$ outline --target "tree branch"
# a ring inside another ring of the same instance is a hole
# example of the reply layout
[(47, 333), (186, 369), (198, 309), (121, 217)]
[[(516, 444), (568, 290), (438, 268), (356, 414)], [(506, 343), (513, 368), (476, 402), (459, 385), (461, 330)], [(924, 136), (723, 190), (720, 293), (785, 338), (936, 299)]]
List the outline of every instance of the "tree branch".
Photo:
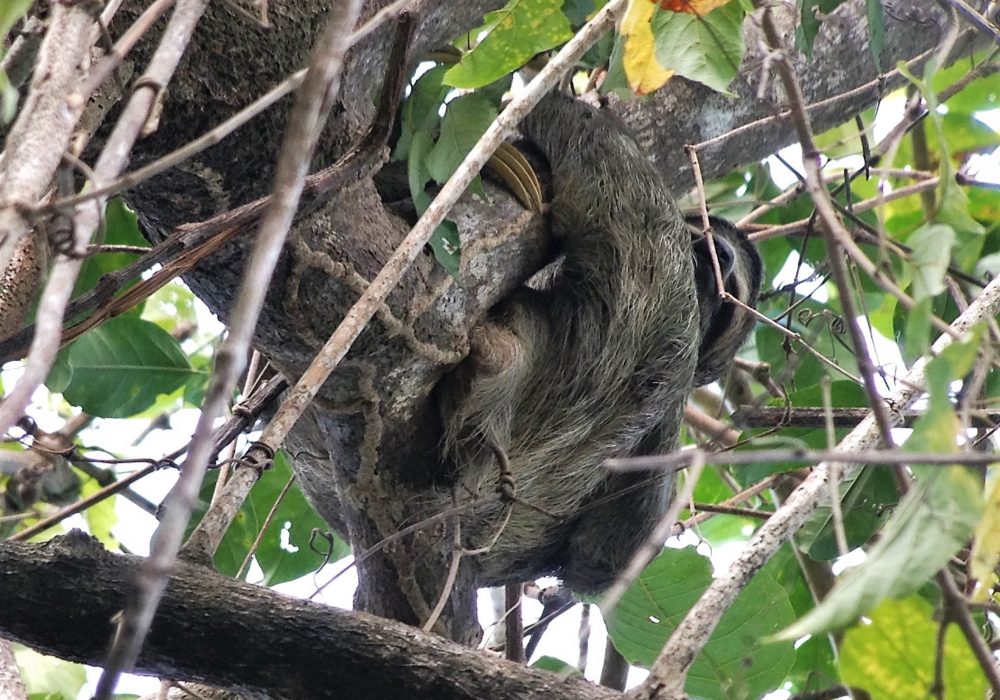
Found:
[[(425, 697), (447, 700), (546, 700), (553, 697), (584, 700), (604, 700), (621, 696), (581, 681), (511, 663), (496, 656), (474, 651), (399, 623), (293, 599), (219, 575), (199, 566), (178, 562), (136, 669), (140, 673), (211, 684), (244, 692), (264, 692), (275, 698), (337, 697), (337, 688), (358, 698)], [(0, 543), (0, 590), (4, 590), (4, 604), (0, 609), (0, 635), (66, 659), (99, 665), (114, 620), (142, 559), (110, 554), (91, 538), (78, 532), (42, 544)]]

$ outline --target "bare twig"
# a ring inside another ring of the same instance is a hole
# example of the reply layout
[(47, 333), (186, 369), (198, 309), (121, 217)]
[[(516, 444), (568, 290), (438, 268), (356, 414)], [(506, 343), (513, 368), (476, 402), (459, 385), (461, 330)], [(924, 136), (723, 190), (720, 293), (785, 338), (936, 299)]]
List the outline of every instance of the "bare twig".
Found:
[(804, 449), (762, 449), (737, 452), (727, 451), (713, 453), (694, 448), (660, 456), (646, 456), (605, 460), (605, 467), (615, 471), (635, 471), (644, 472), (657, 469), (676, 471), (701, 461), (710, 464), (743, 465), (797, 462), (813, 464), (835, 460), (843, 464), (899, 465), (910, 464), (951, 466), (957, 464), (969, 466), (985, 466), (1000, 462), (1000, 455), (971, 452), (937, 454), (933, 453), (901, 452), (897, 450), (856, 450), (850, 451), (842, 449), (820, 451)]
[(523, 638), (524, 634), (523, 619), (521, 602), (522, 598), (522, 584), (506, 584), (505, 589), (505, 623), (506, 627), (505, 642), (505, 657), (509, 660), (522, 663), (527, 662)]
[(971, 614), (965, 597), (958, 588), (950, 573), (946, 569), (939, 572), (935, 578), (942, 592), (947, 604), (949, 617), (957, 623), (991, 686), (993, 697), (1000, 697), (1000, 671), (997, 667), (997, 660), (980, 631), (978, 626)]
[(456, 514), (452, 521), (453, 543), (449, 568), (444, 582), (436, 603), (430, 614), (420, 627), (428, 633), (433, 630), (439, 619), (452, 592), (459, 570), (459, 566), (464, 553), (461, 540), (461, 518)]

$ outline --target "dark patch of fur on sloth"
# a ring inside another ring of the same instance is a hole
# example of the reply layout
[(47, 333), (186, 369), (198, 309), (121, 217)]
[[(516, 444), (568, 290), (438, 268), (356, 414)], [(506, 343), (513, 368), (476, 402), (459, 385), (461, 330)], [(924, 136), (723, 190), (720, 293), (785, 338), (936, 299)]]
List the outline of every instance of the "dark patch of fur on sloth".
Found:
[[(494, 546), (477, 557), (479, 585), (496, 585), (554, 574), (575, 592), (594, 592), (606, 587), (623, 568), (665, 511), (673, 492), (673, 475), (650, 473), (613, 474), (601, 466), (605, 458), (664, 453), (675, 450), (684, 406), (693, 386), (715, 380), (731, 360), (752, 326), (752, 318), (717, 299), (714, 272), (703, 243), (692, 246), (692, 230), (679, 212), (662, 179), (620, 121), (580, 101), (555, 95), (545, 98), (524, 122), (523, 131), (548, 159), (553, 173), (552, 230), (564, 249), (561, 267), (538, 288), (523, 287), (492, 310), (488, 319), (471, 333), (472, 354), (442, 381), (437, 392), (444, 425), (444, 456), (466, 499), (475, 493), (479, 500), (462, 522), (464, 544), (470, 548), (486, 546), (503, 526)], [(752, 304), (760, 285), (760, 262), (752, 246), (727, 223), (715, 219), (713, 225), (729, 291)], [(498, 449), (509, 460), (518, 499), (504, 526), (505, 503), (498, 493)]]

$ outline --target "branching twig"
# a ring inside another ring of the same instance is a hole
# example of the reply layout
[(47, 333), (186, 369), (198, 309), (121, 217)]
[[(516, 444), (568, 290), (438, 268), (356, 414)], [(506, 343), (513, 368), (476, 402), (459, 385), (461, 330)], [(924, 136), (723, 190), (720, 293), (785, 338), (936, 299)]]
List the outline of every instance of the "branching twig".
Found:
[(616, 471), (678, 470), (700, 461), (710, 464), (740, 465), (797, 462), (813, 464), (835, 460), (841, 464), (901, 465), (910, 463), (947, 466), (958, 464), (969, 466), (985, 466), (1000, 462), (1000, 455), (973, 452), (937, 454), (933, 453), (902, 453), (897, 450), (865, 450), (849, 451), (841, 449), (834, 450), (784, 449), (763, 449), (740, 451), (706, 452), (697, 448), (682, 450), (668, 455), (625, 458), (606, 460), (604, 466)]

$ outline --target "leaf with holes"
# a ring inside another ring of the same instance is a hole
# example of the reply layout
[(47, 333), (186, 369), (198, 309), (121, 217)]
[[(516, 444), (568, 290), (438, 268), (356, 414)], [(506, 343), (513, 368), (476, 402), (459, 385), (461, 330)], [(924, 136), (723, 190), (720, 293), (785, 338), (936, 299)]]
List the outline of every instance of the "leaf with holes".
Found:
[(534, 55), (552, 48), (564, 42), (572, 36), (569, 20), (562, 10), (563, 0), (511, 0), (504, 8), (487, 14), (484, 25), (473, 32), (472, 36), (482, 36), (478, 44), (461, 58), (460, 63), (451, 68), (445, 76), (445, 82), (453, 87), (471, 89), (484, 86), (527, 63)]

